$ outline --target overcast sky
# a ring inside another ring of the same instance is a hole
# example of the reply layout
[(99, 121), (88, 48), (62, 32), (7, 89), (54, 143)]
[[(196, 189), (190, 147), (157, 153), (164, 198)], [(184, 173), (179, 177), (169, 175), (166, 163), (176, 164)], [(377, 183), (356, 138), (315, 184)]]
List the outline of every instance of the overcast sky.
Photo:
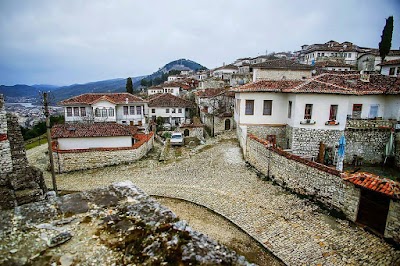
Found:
[(323, 43), (330, 40), (349, 41), (361, 46), (377, 48), (386, 18), (391, 15), (395, 16), (392, 49), (400, 49), (400, 1), (369, 0), (365, 1), (337, 0), (333, 1), (239, 0), (220, 1), (216, 0), (147, 1), (119, 0), (34, 0), (30, 1), (8, 0), (0, 0), (0, 84), (8, 85), (21, 84), (45, 84), (66, 85), (115, 78), (150, 74), (170, 61), (181, 58), (191, 59), (209, 68), (232, 62), (237, 58), (265, 54), (266, 50), (270, 52), (299, 50), (302, 44)]

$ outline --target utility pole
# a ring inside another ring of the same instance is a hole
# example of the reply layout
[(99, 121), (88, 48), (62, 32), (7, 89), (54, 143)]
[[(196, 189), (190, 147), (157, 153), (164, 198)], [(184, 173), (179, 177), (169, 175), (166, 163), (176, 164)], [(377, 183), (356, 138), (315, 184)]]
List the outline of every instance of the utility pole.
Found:
[(51, 130), (50, 123), (50, 116), (48, 108), (48, 94), (49, 93), (45, 92), (43, 94), (44, 114), (46, 118), (46, 129), (47, 135), (48, 149), (48, 153), (50, 161), (50, 166), (52, 178), (53, 188), (53, 189), (58, 197), (58, 192), (56, 182), (54, 167), (54, 162), (53, 158), (52, 145), (51, 135), (50, 128)]

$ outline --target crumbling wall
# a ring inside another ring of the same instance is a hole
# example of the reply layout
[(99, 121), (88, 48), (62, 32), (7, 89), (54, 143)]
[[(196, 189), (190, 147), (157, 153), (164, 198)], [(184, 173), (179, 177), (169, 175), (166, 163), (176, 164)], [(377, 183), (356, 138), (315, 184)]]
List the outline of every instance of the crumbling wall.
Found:
[(43, 199), (47, 189), (45, 185), (42, 172), (38, 169), (28, 165), (23, 139), (18, 122), (18, 118), (14, 115), (6, 113), (4, 109), (4, 100), (2, 96), (0, 98), (0, 171), (0, 209), (6, 209), (15, 207), (15, 206)]
[(400, 132), (397, 132), (395, 135), (395, 162), (396, 166), (400, 168)]

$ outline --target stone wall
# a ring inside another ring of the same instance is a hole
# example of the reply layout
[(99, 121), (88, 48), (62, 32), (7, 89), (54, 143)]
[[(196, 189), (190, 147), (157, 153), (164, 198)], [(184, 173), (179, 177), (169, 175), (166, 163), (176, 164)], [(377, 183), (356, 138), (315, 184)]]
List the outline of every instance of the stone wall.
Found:
[(154, 139), (154, 134), (150, 132), (148, 139), (142, 139), (131, 148), (117, 149), (96, 149), (74, 150), (57, 150), (53, 145), (53, 155), (55, 167), (55, 171), (58, 173), (97, 168), (114, 165), (133, 162), (143, 157), (153, 147)]
[(183, 126), (178, 129), (179, 133), (180, 131), (183, 135), (185, 130), (189, 130), (189, 134), (188, 137), (194, 137), (199, 139), (202, 140), (204, 139), (204, 127), (202, 126)]
[(311, 71), (309, 70), (297, 70), (275, 69), (257, 69), (252, 71), (254, 71), (254, 73), (255, 77), (254, 77), (253, 81), (264, 80), (283, 80), (281, 79), (290, 80), (302, 80), (305, 78), (303, 77), (310, 78), (311, 76)]
[(384, 237), (388, 238), (392, 238), (395, 242), (400, 243), (400, 202), (398, 201), (391, 200), (390, 202), (389, 211), (387, 218), (385, 231), (384, 233)]
[(2, 96), (0, 98), (0, 182), (0, 209), (6, 209), (27, 203), (44, 199), (44, 196), (47, 191), (42, 172), (37, 168), (29, 166), (27, 161), (23, 138), (20, 129), (18, 122), (18, 118), (14, 115), (6, 113), (4, 109), (4, 102)]
[(335, 147), (338, 143), (340, 137), (343, 133), (343, 131), (339, 130), (310, 129), (302, 128), (291, 128), (289, 132), (291, 131), (291, 135), (288, 135), (289, 139), (289, 143), (291, 143), (290, 147), (293, 153), (297, 155), (306, 156), (310, 156), (317, 157), (319, 152), (319, 145), (322, 141), (326, 146), (331, 147)]
[(351, 163), (353, 159), (353, 155), (356, 155), (362, 157), (365, 163), (379, 163), (383, 162), (386, 143), (388, 142), (390, 135), (390, 129), (381, 129), (378, 128), (374, 129), (367, 129), (363, 130), (349, 129), (345, 131), (346, 143), (345, 162)]
[(267, 148), (267, 142), (249, 134), (247, 141), (246, 161), (264, 175), (269, 177), (282, 186), (302, 195), (310, 196), (322, 203), (329, 208), (343, 212), (349, 220), (355, 221), (357, 217), (358, 206), (360, 197), (360, 190), (350, 183), (343, 180), (340, 175), (340, 172), (336, 170), (315, 162), (309, 161), (300, 157), (283, 151), (279, 149)]
[(258, 138), (265, 139), (267, 138), (267, 135), (276, 135), (276, 142), (277, 146), (282, 148), (285, 149), (287, 148), (286, 127), (285, 125), (281, 126), (258, 126), (254, 125), (250, 126), (249, 124), (248, 129), (248, 133), (257, 136)]
[(395, 135), (395, 162), (396, 166), (400, 168), (400, 132), (397, 132)]

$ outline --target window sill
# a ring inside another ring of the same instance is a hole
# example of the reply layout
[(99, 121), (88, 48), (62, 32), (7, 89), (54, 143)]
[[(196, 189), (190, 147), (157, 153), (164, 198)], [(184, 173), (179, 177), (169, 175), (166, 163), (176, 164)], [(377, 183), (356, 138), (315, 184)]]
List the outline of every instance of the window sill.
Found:
[(317, 123), (315, 122), (317, 121), (308, 119), (306, 120), (300, 121), (300, 124), (305, 125), (313, 125)]
[(333, 126), (341, 124), (337, 121), (335, 120), (331, 120), (324, 123), (326, 124), (324, 125)]

